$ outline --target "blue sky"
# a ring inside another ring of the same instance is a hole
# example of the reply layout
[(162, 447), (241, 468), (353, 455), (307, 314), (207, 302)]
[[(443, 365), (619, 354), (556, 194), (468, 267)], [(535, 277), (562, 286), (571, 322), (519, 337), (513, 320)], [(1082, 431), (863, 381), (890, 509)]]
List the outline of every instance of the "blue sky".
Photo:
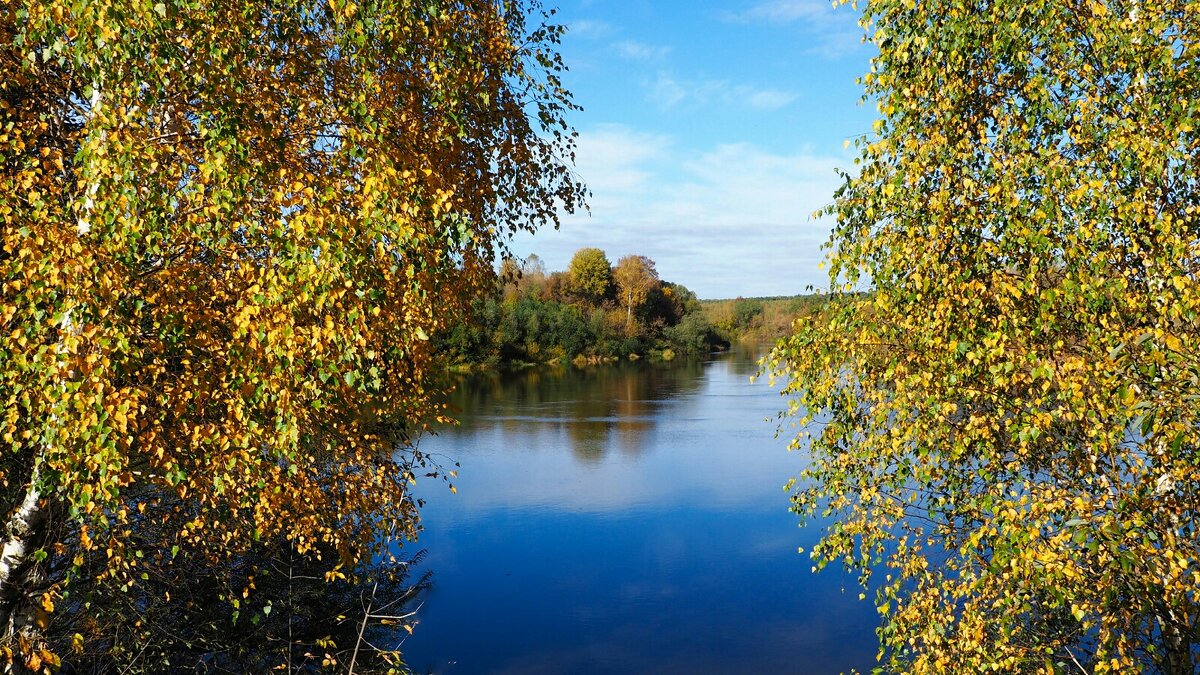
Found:
[(550, 270), (565, 269), (574, 251), (587, 245), (603, 248), (614, 263), (625, 254), (641, 254), (655, 260), (662, 279), (685, 284), (703, 298), (797, 294), (810, 285), (827, 286), (827, 277), (818, 267), (831, 224), (810, 214), (829, 202), (839, 182), (834, 169), (852, 170), (854, 155), (845, 140), (868, 133), (877, 114), (873, 105), (860, 105), (861, 90), (854, 80), (869, 70), (870, 47), (862, 45), (857, 13), (848, 6), (833, 9), (827, 0), (732, 0), (718, 1), (560, 0), (558, 19), (570, 28), (561, 49), (570, 71), (564, 79), (584, 110), (570, 119), (580, 134), (577, 169), (592, 190), (591, 213), (567, 217), (559, 232), (547, 228), (513, 242), (517, 255), (539, 254)]

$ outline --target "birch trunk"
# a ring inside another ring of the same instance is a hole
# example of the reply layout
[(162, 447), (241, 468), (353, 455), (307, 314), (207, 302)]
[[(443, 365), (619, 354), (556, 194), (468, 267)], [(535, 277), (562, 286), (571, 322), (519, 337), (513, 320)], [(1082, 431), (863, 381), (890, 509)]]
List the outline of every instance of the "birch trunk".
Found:
[[(9, 516), (5, 525), (3, 546), (0, 550), (0, 624), (3, 628), (3, 642), (10, 644), (22, 638), (32, 644), (40, 631), (37, 621), (35, 597), (42, 582), (33, 555), (44, 543), (48, 521), (45, 506), (39, 487), (40, 457), (35, 460), (24, 497), (21, 502)], [(30, 673), (19, 650), (15, 650), (14, 661), (5, 668), (6, 673)]]
[[(41, 464), (49, 447), (44, 447), (34, 458), (24, 496), (8, 517), (3, 533), (3, 545), (0, 549), (0, 629), (5, 644), (23, 640), (25, 645), (36, 645), (44, 625), (38, 622), (38, 597), (45, 582), (33, 554), (48, 543), (48, 502), (41, 490)], [(92, 180), (84, 192), (77, 224), (77, 235), (82, 238), (90, 231), (90, 217), (99, 185), (97, 180)], [(67, 349), (60, 341), (56, 346), (56, 372), (50, 379), (60, 394), (65, 392), (64, 379), (71, 376)], [(11, 673), (31, 673), (18, 648), (12, 662), (3, 671)], [(69, 303), (63, 314), (60, 330), (67, 335), (74, 334), (76, 329), (72, 321), (72, 308)], [(101, 104), (100, 86), (95, 83), (87, 116), (93, 117)], [(60, 421), (57, 415), (51, 414), (46, 423), (55, 428)], [(101, 141), (105, 134), (101, 129)]]
[(1158, 618), (1165, 649), (1164, 659), (1162, 663), (1163, 671), (1168, 675), (1195, 675), (1197, 664), (1193, 663), (1192, 652), (1192, 643), (1185, 637), (1184, 633), (1180, 628), (1181, 623), (1176, 612), (1168, 610), (1167, 614)]

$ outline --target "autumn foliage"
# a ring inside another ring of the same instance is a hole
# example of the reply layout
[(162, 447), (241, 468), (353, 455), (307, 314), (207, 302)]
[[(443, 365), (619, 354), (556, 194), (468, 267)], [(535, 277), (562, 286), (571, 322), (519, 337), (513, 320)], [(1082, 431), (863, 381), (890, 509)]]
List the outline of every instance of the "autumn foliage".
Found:
[[(136, 586), (149, 559), (180, 548), (218, 561), (260, 541), (286, 540), (299, 551), (331, 550), (349, 571), (387, 539), (414, 534), (418, 515), (409, 491), (425, 460), (405, 443), (440, 414), (428, 381), (435, 358), (429, 338), (454, 323), (511, 232), (556, 222), (558, 212), (581, 206), (582, 188), (567, 170), (573, 142), (562, 115), (573, 106), (558, 80), (557, 28), (526, 22), (540, 11), (535, 2), (331, 2), (5, 3), (0, 9), (0, 489), (8, 517), (0, 606), (8, 651), (35, 667), (54, 656), (40, 651), (37, 632), (72, 573), (46, 574), (55, 559)], [(152, 526), (158, 540), (134, 536)]]
[(1189, 2), (868, 0), (863, 23), (879, 52), (862, 83), (884, 115), (860, 146), (859, 169), (835, 196), (830, 279), (843, 290), (820, 316), (802, 322), (772, 356), (806, 431), (794, 443), (813, 454), (793, 493), (798, 514), (834, 517), (813, 557), (820, 565), (842, 562), (870, 576), (878, 591), (883, 666), (916, 672), (1194, 672), (1200, 662), (1200, 223), (1200, 10)]
[(522, 263), (510, 258), (501, 262), (498, 282), (490, 294), (480, 295), (473, 305), (471, 319), (455, 327), (435, 343), (440, 351), (459, 368), (505, 368), (571, 362), (581, 365), (645, 356), (673, 358), (674, 352), (700, 354), (723, 348), (703, 314), (697, 296), (683, 285), (660, 280), (653, 260), (636, 254), (622, 257), (614, 269), (602, 249), (587, 247), (576, 252), (567, 270), (547, 273), (539, 257), (532, 255)]

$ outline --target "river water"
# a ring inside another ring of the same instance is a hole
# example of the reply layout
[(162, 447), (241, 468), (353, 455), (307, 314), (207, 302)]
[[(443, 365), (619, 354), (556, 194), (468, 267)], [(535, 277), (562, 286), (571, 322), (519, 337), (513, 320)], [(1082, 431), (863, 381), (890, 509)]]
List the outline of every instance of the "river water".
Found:
[(427, 549), (424, 565), (434, 573), (434, 586), (424, 595), (415, 632), (403, 646), (409, 666), (421, 673), (836, 673), (874, 665), (876, 616), (871, 601), (859, 601), (855, 579), (836, 568), (813, 574), (807, 553), (820, 535), (819, 522), (799, 529), (782, 485), (803, 466), (803, 456), (786, 452), (787, 439), (775, 436), (774, 414), (785, 405), (776, 390), (749, 380), (755, 369), (752, 352), (738, 351), (708, 360), (532, 370), (510, 375), (464, 378), (451, 401), (462, 424), (420, 442), (445, 465), (460, 464), (456, 495), (434, 481), (422, 486), (424, 531), (415, 547)]

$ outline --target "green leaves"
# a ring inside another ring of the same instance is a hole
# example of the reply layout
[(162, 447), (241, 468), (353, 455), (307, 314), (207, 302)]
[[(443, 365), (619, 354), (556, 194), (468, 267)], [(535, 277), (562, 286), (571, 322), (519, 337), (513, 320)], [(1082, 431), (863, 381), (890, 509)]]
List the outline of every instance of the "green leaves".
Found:
[[(405, 472), (425, 458), (396, 452), (399, 428), (412, 435), (443, 414), (433, 382), (440, 365), (431, 340), (458, 320), (512, 232), (535, 229), (582, 205), (583, 189), (560, 158), (572, 156), (570, 137), (543, 138), (534, 131), (530, 115), (543, 113), (559, 124), (570, 105), (569, 92), (531, 87), (551, 75), (532, 58), (552, 34), (525, 25), (538, 3), (457, 2), (341, 4), (333, 12), (251, 2), (215, 4), (152, 1), (133, 5), (59, 2), (15, 3), (0, 9), (0, 50), (8, 67), (0, 87), (0, 433), (6, 460), (0, 467), (0, 495), (9, 506), (28, 481), (32, 457), (44, 457), (47, 494), (75, 519), (61, 527), (63, 551), (80, 546), (83, 525), (107, 545), (104, 573), (136, 585), (142, 572), (120, 529), (214, 560), (238, 554), (254, 538), (292, 542), (301, 554), (320, 546), (350, 563), (368, 559), (383, 541), (372, 525), (384, 520), (396, 536), (413, 536), (418, 524)], [(151, 527), (135, 508), (155, 499), (179, 505)]]
[(788, 382), (799, 411), (824, 420), (801, 434), (814, 453), (794, 496), (803, 513), (825, 508), (839, 518), (815, 557), (860, 566), (880, 554), (895, 580), (886, 587), (903, 597), (880, 632), (888, 668), (920, 672), (1036, 669), (1047, 652), (1099, 672), (1178, 668), (1192, 659), (1200, 582), (1200, 545), (1196, 540), (1200, 433), (1196, 286), (1199, 247), (1196, 107), (1179, 104), (1200, 97), (1200, 63), (1195, 58), (1200, 17), (1184, 2), (1135, 9), (1110, 3), (999, 2), (977, 7), (952, 0), (910, 6), (905, 0), (873, 0), (862, 19), (880, 50), (863, 87), (884, 113), (874, 138), (860, 140), (859, 175), (849, 176), (828, 212), (837, 218), (829, 254), (832, 286), (870, 279), (867, 295), (844, 294), (777, 348), (770, 363)]
[(581, 297), (597, 303), (604, 298), (609, 295), (613, 284), (612, 267), (604, 252), (596, 248), (582, 248), (575, 252), (567, 271), (572, 291)]

